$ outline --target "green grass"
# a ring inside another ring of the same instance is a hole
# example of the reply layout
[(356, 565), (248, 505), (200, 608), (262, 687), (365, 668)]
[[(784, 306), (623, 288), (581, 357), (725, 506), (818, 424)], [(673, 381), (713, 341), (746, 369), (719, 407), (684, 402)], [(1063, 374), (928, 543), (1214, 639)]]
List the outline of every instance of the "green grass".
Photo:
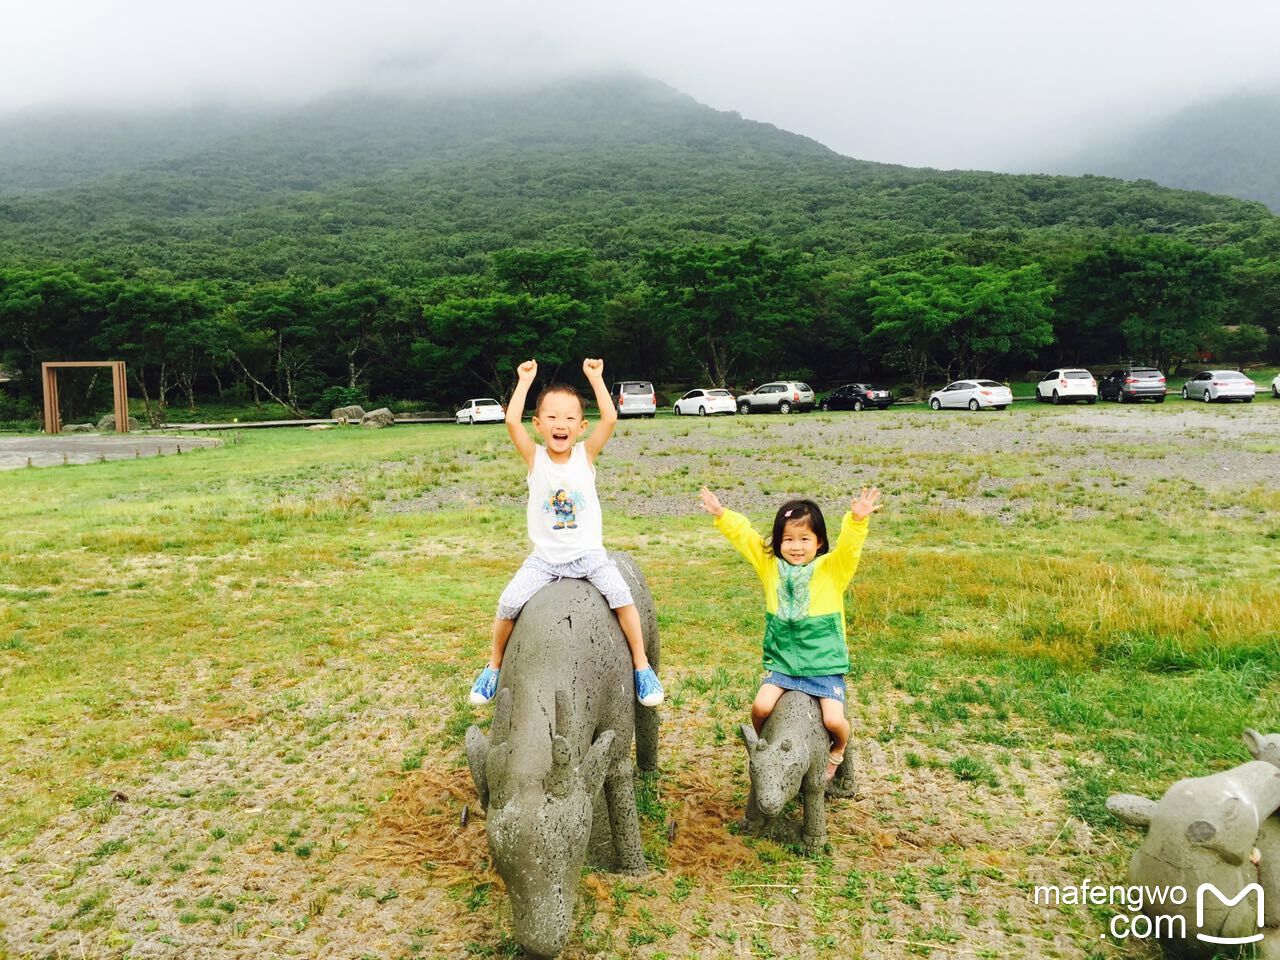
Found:
[[(601, 463), (602, 492), (624, 504), (607, 517), (608, 541), (639, 558), (659, 604), (668, 704), (662, 776), (639, 793), (648, 858), (665, 872), (649, 887), (612, 879), (613, 950), (659, 950), (675, 933), (652, 897), (677, 906), (698, 951), (738, 935), (758, 954), (783, 934), (765, 925), (736, 930), (699, 916), (731, 881), (776, 908), (792, 885), (817, 938), (865, 921), (885, 939), (947, 944), (992, 911), (914, 930), (894, 918), (920, 901), (945, 902), (996, 880), (943, 844), (915, 866), (872, 860), (874, 831), (834, 839), (832, 859), (809, 861), (769, 841), (749, 841), (752, 861), (737, 879), (693, 877), (668, 864), (667, 822), (691, 799), (676, 787), (680, 770), (716, 755), (745, 796), (737, 736), (759, 677), (760, 598), (752, 577), (692, 505), (704, 481), (763, 526), (781, 492), (799, 487), (831, 505), (870, 475), (888, 492), (850, 596), (851, 695), (865, 717), (855, 735), (902, 759), (873, 792), (885, 824), (929, 832), (931, 814), (910, 814), (917, 776), (963, 791), (975, 817), (1001, 816), (989, 800), (1036, 786), (1049, 763), (1065, 810), (1114, 842), (1086, 854), (1060, 843), (1057, 855), (1079, 876), (1117, 876), (1137, 835), (1113, 823), (1102, 806), (1111, 791), (1158, 793), (1175, 780), (1243, 760), (1239, 731), (1280, 716), (1279, 495), (1273, 485), (1204, 488), (1187, 479), (1156, 479), (1146, 488), (1092, 487), (1093, 471), (1048, 471), (1019, 449), (983, 454), (909, 453), (912, 435), (937, 420), (907, 413), (868, 442), (840, 439), (851, 413), (819, 418), (752, 417), (693, 423), (663, 419), (627, 424)], [(298, 733), (278, 746), (279, 770), (321, 763), (355, 717), (407, 716), (402, 747), (387, 751), (369, 794), (388, 795), (399, 777), (461, 764), (461, 738), (472, 718), (462, 684), (485, 657), (493, 600), (525, 553), (520, 475), (499, 431), (444, 426), (371, 432), (246, 431), (238, 443), (184, 457), (0, 473), (0, 717), (0, 851), (22, 857), (56, 816), (80, 809), (103, 823), (118, 815), (110, 795), (153, 780), (232, 730), (253, 730), (266, 719), (289, 719)], [(335, 770), (335, 794), (239, 820), (236, 795), (195, 786), (170, 802), (215, 813), (195, 846), (163, 851), (146, 837), (92, 843), (82, 873), (155, 849), (153, 864), (130, 881), (163, 885), (211, 865), (209, 851), (253, 842), (304, 870), (340, 855), (322, 833), (342, 779)], [(108, 930), (121, 919), (87, 875), (71, 882), (63, 921), (73, 929)], [(220, 896), (173, 916), (207, 937), (221, 918), (245, 923), (246, 909)], [(978, 510), (980, 484), (1025, 512), (1004, 518)], [(479, 885), (461, 909), (491, 913), (489, 886)], [(795, 446), (796, 430), (831, 430), (824, 445)], [(1030, 414), (1050, 426), (1059, 412), (1039, 407)], [(1016, 881), (1017, 865), (1002, 863), (999, 876)], [(1216, 438), (1218, 452), (1247, 441)]]

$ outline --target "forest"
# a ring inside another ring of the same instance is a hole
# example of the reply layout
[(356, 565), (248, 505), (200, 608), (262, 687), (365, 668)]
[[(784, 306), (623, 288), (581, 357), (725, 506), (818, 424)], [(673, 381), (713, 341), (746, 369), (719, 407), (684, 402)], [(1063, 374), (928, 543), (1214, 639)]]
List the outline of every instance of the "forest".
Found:
[(1118, 180), (910, 169), (845, 158), (806, 138), (707, 108), (654, 81), (622, 75), (518, 94), (408, 100), (352, 94), (272, 117), (246, 113), (199, 125), (191, 116), (132, 119), (129, 127), (65, 116), (0, 125), (0, 365), (14, 377), (0, 397), (0, 421), (30, 417), (42, 361), (107, 357), (128, 362), (131, 390), (154, 420), (209, 397), (278, 402), (300, 416), (349, 402), (397, 398), (439, 409), (475, 393), (508, 393), (515, 362), (533, 354), (550, 371), (590, 354), (607, 357), (611, 376), (742, 386), (751, 381), (792, 375), (823, 384), (865, 378), (922, 387), (959, 376), (1003, 376), (1034, 368), (1129, 358), (1170, 368), (1205, 353), (1232, 365), (1280, 358), (1280, 220), (1260, 204)]

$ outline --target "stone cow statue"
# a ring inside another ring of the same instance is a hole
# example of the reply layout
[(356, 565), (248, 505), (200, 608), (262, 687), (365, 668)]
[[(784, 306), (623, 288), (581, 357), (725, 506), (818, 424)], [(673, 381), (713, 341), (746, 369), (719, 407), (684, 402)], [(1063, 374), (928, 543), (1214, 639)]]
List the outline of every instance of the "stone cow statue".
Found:
[[(1181, 887), (1187, 894), (1182, 904), (1144, 901), (1143, 912), (1154, 921), (1159, 917), (1182, 917), (1177, 926), (1186, 936), (1163, 944), (1174, 953), (1190, 958), (1214, 958), (1221, 944), (1200, 936), (1241, 940), (1262, 935), (1256, 943), (1257, 956), (1266, 960), (1280, 960), (1280, 735), (1264, 736), (1247, 729), (1243, 738), (1255, 760), (1211, 776), (1184, 779), (1172, 785), (1158, 802), (1136, 795), (1114, 795), (1107, 800), (1108, 809), (1127, 824), (1148, 827), (1147, 837), (1130, 862), (1128, 882), (1144, 889)], [(1238, 896), (1254, 883), (1262, 890), (1262, 925), (1260, 929), (1258, 893)], [(1198, 899), (1197, 890), (1211, 882), (1221, 896), (1208, 892)]]
[[(637, 704), (630, 654), (621, 628), (602, 595), (586, 580), (563, 579), (540, 590), (522, 609), (505, 650), (489, 737), (473, 725), (466, 734), (467, 759), (486, 817), (486, 830), (491, 857), (506, 886), (512, 907), (515, 938), (529, 956), (548, 959), (561, 953), (571, 930), (583, 860), (605, 869), (641, 874), (645, 869), (634, 790), (631, 746), (634, 734), (639, 768), (650, 772), (657, 768), (657, 712)], [(641, 573), (627, 554), (611, 554), (630, 587), (640, 615), (650, 664), (657, 668), (659, 649), (656, 617), (651, 593)]]
[(747, 749), (751, 784), (745, 814), (739, 826), (751, 832), (786, 840), (794, 840), (794, 826), (780, 816), (785, 803), (798, 795), (802, 796), (804, 815), (800, 838), (809, 852), (820, 853), (827, 841), (825, 795), (851, 796), (856, 792), (850, 750), (830, 783), (824, 780), (830, 739), (822, 723), (820, 708), (816, 699), (800, 691), (786, 691), (780, 697), (758, 737), (751, 724), (742, 724), (740, 732)]

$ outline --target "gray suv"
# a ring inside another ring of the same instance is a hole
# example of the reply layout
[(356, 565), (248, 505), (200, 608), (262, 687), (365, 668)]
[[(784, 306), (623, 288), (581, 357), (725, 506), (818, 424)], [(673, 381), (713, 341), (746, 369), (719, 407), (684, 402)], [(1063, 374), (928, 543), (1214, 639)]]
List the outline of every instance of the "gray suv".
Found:
[(806, 383), (798, 381), (778, 381), (764, 384), (752, 391), (738, 396), (738, 410), (740, 414), (771, 412), (790, 413), (794, 410), (803, 411), (811, 410), (815, 403), (815, 395), (811, 387)]
[(1116, 370), (1098, 381), (1098, 391), (1100, 399), (1111, 399), (1121, 402), (1150, 399), (1163, 404), (1166, 393), (1166, 378), (1158, 369), (1134, 367)]

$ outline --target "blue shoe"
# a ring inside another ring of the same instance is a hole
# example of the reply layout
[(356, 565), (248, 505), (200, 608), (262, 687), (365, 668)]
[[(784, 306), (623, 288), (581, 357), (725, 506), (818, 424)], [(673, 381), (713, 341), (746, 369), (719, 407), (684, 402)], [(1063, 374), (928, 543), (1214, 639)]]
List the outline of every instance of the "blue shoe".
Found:
[(499, 673), (497, 669), (486, 666), (480, 674), (471, 689), (469, 696), (470, 704), (479, 706), (488, 703), (496, 694)]
[(635, 671), (635, 679), (637, 698), (641, 705), (647, 707), (653, 707), (663, 702), (664, 698), (664, 690), (655, 673), (651, 667), (647, 667), (642, 670)]

